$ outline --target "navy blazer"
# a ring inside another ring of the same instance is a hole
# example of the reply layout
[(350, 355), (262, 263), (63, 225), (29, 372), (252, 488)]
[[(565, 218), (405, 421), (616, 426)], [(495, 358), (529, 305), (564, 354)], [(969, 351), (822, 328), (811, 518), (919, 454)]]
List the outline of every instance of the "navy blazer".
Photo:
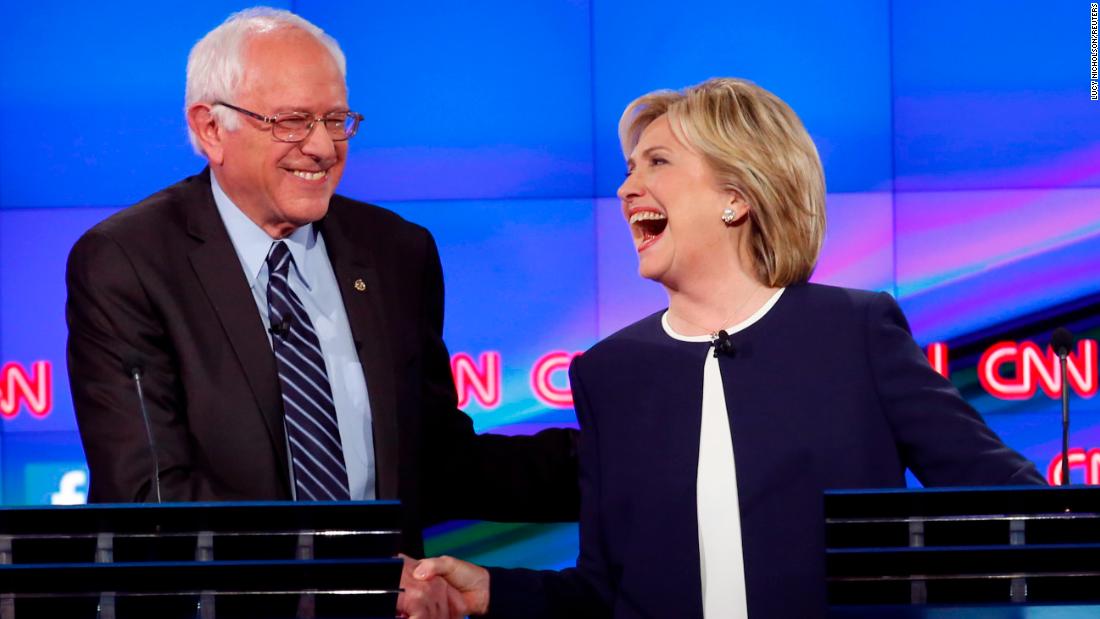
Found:
[[(762, 319), (732, 336), (734, 354), (720, 359), (736, 463), (749, 615), (754, 618), (818, 617), (825, 613), (824, 489), (904, 487), (906, 467), (928, 486), (1044, 483), (1032, 464), (1002, 443), (947, 379), (932, 370), (893, 298), (886, 294), (808, 284), (789, 287)], [(580, 555), (575, 569), (558, 572), (492, 569), (490, 615), (505, 617), (702, 617), (696, 500), (703, 367), (710, 344), (676, 340), (665, 334), (659, 312), (603, 340), (574, 362), (570, 376), (581, 429), (581, 494)]]

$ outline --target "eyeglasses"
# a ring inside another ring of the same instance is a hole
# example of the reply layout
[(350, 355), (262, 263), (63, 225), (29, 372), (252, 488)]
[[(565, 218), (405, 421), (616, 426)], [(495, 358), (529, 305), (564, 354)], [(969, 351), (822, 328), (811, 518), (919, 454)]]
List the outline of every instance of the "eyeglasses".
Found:
[(291, 112), (279, 113), (272, 116), (265, 116), (218, 100), (213, 104), (223, 106), (270, 125), (272, 136), (275, 140), (292, 143), (302, 142), (308, 138), (317, 122), (321, 122), (332, 141), (344, 141), (354, 136), (360, 123), (364, 117), (360, 114), (351, 111), (333, 112), (318, 117), (305, 112)]

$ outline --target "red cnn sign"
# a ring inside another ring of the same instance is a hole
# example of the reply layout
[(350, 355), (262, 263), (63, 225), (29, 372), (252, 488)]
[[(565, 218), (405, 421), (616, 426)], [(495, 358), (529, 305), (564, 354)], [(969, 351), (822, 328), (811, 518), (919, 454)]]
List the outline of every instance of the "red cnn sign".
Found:
[(531, 388), (536, 397), (545, 405), (552, 408), (571, 408), (573, 404), (572, 394), (569, 386), (559, 387), (552, 382), (552, 376), (557, 373), (566, 373), (573, 358), (580, 355), (580, 352), (553, 351), (542, 356), (535, 363), (531, 373)]
[[(473, 401), (486, 409), (492, 409), (500, 404), (502, 396), (502, 366), (501, 353), (497, 351), (487, 351), (479, 354), (478, 359), (465, 352), (453, 354), (451, 361), (452, 373), (458, 397), (458, 407), (465, 407)], [(573, 404), (571, 391), (568, 385), (567, 371), (573, 358), (582, 354), (578, 352), (552, 351), (539, 357), (534, 363), (530, 372), (530, 387), (533, 395), (544, 405), (551, 408), (571, 408)]]
[(463, 408), (470, 404), (471, 392), (481, 406), (486, 409), (492, 409), (499, 405), (502, 391), (501, 382), (501, 354), (496, 351), (486, 351), (479, 355), (480, 365), (468, 354), (463, 352), (453, 355), (451, 362), (453, 376), (458, 396), (458, 407)]
[[(1068, 450), (1068, 464), (1070, 469), (1083, 469), (1085, 485), (1100, 485), (1100, 449), (1094, 448), (1086, 450), (1077, 446)], [(1062, 485), (1063, 477), (1061, 452), (1059, 452), (1052, 458), (1047, 470), (1047, 480), (1049, 484), (1057, 486)]]
[(41, 418), (46, 416), (51, 412), (53, 405), (52, 382), (52, 363), (47, 361), (36, 361), (31, 364), (31, 373), (19, 364), (12, 362), (5, 363), (0, 370), (0, 416), (6, 419), (14, 418), (23, 407), (34, 416)]
[[(1040, 389), (1050, 398), (1060, 398), (1063, 386), (1059, 358), (1048, 346), (1045, 351), (1031, 342), (1000, 342), (986, 350), (979, 361), (978, 370), (979, 380), (987, 392), (996, 397), (1009, 400), (1030, 399)], [(1084, 338), (1078, 342), (1076, 351), (1067, 356), (1068, 385), (1082, 397), (1091, 397), (1096, 394), (1098, 386), (1097, 357), (1097, 341)], [(1007, 375), (1003, 367), (1011, 363), (1015, 369), (1011, 376)]]

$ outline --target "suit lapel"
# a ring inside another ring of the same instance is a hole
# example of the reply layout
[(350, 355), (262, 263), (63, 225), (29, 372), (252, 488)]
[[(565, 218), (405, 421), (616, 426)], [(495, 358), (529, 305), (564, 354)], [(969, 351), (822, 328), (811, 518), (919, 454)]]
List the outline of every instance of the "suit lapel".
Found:
[(341, 207), (334, 202), (325, 218), (314, 225), (322, 234), (344, 304), (355, 345), (368, 388), (373, 430), (376, 478), (376, 495), (378, 499), (398, 499), (398, 434), (396, 410), (395, 374), (389, 342), (383, 290), (375, 258), (369, 250), (369, 243), (363, 239), (351, 239), (343, 232), (350, 227), (340, 224)]
[(255, 301), (239, 266), (240, 262), (217, 210), (209, 184), (208, 167), (195, 179), (197, 196), (188, 206), (188, 232), (202, 242), (189, 255), (192, 266), (228, 338), (245, 375), (263, 418), (280, 466), (277, 473), (289, 489), (288, 464), (281, 398), (277, 372), (269, 341), (257, 312)]

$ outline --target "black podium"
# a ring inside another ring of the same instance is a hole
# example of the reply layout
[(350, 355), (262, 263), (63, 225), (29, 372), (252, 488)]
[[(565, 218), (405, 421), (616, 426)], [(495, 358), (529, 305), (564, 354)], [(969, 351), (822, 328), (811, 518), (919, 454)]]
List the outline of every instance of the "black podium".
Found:
[(1029, 487), (826, 492), (825, 500), (828, 591), (831, 617), (960, 617), (979, 610), (981, 618), (1030, 616), (1026, 610), (1057, 606), (1061, 616), (1100, 617), (1100, 487), (1073, 486), (1064, 488)]
[(0, 619), (72, 618), (107, 619), (359, 619), (394, 616), (402, 562), (395, 558), (400, 540), (400, 505), (396, 502), (288, 503), (172, 503), (0, 509)]

